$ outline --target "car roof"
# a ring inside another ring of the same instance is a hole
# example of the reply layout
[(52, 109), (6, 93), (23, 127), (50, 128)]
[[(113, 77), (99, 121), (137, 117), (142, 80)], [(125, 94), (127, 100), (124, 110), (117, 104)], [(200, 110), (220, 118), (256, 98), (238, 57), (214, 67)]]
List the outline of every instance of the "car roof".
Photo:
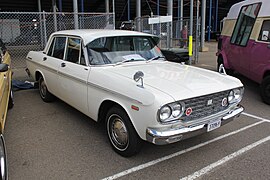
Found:
[(135, 31), (119, 30), (100, 29), (79, 29), (75, 30), (69, 30), (59, 31), (52, 34), (51, 36), (60, 35), (74, 36), (78, 36), (82, 38), (84, 42), (84, 45), (86, 45), (90, 42), (98, 38), (105, 37), (124, 36), (149, 36), (154, 38), (157, 43), (158, 43), (158, 37), (153, 35), (139, 32)]
[(259, 11), (258, 16), (259, 17), (269, 17), (270, 15), (269, 7), (270, 5), (270, 1), (268, 0), (246, 0), (235, 4), (231, 7), (228, 13), (226, 18), (229, 19), (237, 19), (237, 18), (242, 7), (246, 5), (250, 5), (256, 3), (262, 3), (262, 4)]

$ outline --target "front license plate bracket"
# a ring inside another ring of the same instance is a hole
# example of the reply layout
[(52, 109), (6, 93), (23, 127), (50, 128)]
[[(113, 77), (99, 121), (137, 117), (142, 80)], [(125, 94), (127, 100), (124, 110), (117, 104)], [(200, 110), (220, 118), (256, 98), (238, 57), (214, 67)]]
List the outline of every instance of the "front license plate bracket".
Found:
[(207, 128), (207, 132), (209, 132), (220, 127), (221, 125), (221, 119), (217, 119), (219, 120), (212, 121), (208, 123)]

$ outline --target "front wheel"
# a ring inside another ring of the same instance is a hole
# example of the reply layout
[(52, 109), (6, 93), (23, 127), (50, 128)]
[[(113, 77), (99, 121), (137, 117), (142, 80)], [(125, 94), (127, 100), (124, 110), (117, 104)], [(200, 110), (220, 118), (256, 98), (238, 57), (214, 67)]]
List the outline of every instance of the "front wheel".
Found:
[(106, 119), (106, 126), (108, 137), (112, 146), (114, 150), (115, 151), (122, 156), (127, 157), (134, 155), (140, 151), (141, 147), (141, 140), (133, 126), (128, 116), (124, 110), (122, 108), (118, 107), (112, 107), (107, 114)]
[(261, 84), (261, 94), (260, 92), (262, 99), (265, 103), (270, 105), (270, 76), (268, 76), (264, 78)]
[(52, 102), (55, 98), (55, 96), (48, 91), (46, 84), (43, 77), (40, 77), (39, 82), (39, 90), (40, 96), (44, 102)]

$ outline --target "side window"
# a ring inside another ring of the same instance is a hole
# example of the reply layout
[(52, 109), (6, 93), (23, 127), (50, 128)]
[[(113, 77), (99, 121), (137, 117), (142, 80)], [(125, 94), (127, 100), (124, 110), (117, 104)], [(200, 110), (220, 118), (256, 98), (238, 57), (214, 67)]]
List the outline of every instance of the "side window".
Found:
[(67, 61), (75, 63), (80, 64), (80, 60), (81, 54), (80, 55), (81, 49), (81, 40), (77, 38), (68, 38), (67, 51), (65, 60), (67, 60)]
[(270, 42), (270, 20), (265, 20), (262, 25), (262, 26), (258, 40), (266, 42)]
[(55, 41), (54, 43), (52, 52), (52, 56), (56, 58), (63, 59), (64, 55), (65, 46), (66, 42), (66, 37), (57, 37), (53, 40)]
[(242, 7), (237, 20), (233, 33), (231, 39), (231, 43), (233, 44), (242, 46), (246, 46), (248, 41), (257, 17), (258, 13), (260, 9), (261, 3), (257, 3), (255, 4), (247, 5)]

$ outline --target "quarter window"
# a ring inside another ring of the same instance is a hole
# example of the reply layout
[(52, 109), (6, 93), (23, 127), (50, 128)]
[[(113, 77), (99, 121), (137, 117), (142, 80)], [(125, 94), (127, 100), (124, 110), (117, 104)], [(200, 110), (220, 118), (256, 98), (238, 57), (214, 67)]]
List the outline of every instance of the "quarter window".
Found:
[(231, 43), (236, 45), (245, 46), (246, 46), (248, 41), (257, 17), (258, 13), (260, 9), (261, 3), (255, 3), (257, 4), (253, 4), (245, 6), (242, 7), (236, 24), (231, 38)]
[(266, 42), (270, 42), (270, 20), (265, 20), (263, 23), (260, 33), (258, 40)]

